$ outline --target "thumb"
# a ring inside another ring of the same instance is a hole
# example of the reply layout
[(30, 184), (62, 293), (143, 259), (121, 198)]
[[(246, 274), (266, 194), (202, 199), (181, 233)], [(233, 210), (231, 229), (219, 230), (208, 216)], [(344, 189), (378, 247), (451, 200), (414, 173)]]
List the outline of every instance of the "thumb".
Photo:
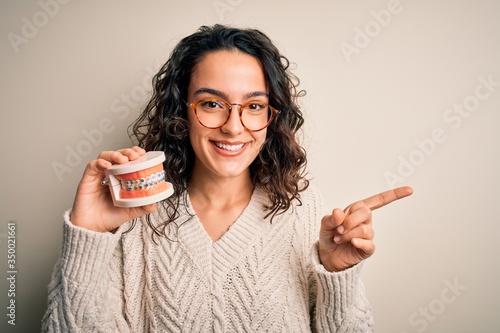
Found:
[(332, 215), (326, 215), (322, 218), (321, 223), (321, 235), (327, 236), (330, 237), (332, 233), (334, 233), (335, 229), (342, 224), (344, 220), (346, 215), (342, 209), (336, 208), (332, 211)]
[(333, 210), (332, 214), (333, 220), (333, 225), (335, 229), (343, 223), (348, 212), (344, 212), (342, 209), (338, 208), (337, 208)]

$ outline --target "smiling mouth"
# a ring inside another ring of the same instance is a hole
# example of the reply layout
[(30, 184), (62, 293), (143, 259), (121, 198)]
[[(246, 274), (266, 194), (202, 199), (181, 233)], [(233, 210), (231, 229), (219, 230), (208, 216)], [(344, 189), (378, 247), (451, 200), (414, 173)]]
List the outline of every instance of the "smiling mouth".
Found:
[(231, 145), (218, 142), (213, 142), (216, 147), (223, 150), (230, 151), (234, 152), (239, 150), (243, 148), (245, 144), (244, 143)]

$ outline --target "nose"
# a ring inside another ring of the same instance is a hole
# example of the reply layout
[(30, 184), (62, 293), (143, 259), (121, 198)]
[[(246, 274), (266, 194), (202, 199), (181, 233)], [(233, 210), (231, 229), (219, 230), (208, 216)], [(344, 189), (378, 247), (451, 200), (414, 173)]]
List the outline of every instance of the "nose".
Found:
[(221, 131), (228, 134), (235, 135), (242, 133), (245, 129), (241, 121), (239, 110), (241, 106), (240, 104), (231, 104), (232, 107), (231, 107), (228, 121), (221, 127)]

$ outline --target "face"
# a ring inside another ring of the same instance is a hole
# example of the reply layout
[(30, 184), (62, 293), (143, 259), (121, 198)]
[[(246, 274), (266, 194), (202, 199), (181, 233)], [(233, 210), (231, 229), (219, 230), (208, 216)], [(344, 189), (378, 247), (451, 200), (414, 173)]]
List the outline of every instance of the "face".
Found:
[[(266, 129), (256, 132), (251, 132), (245, 129), (241, 123), (237, 106), (233, 106), (229, 120), (221, 127), (217, 129), (208, 129), (199, 123), (194, 112), (190, 107), (187, 111), (190, 128), (190, 141), (196, 155), (194, 169), (194, 176), (204, 176), (221, 178), (250, 177), (249, 166), (257, 156), (265, 140), (267, 131)], [(262, 65), (257, 59), (239, 51), (219, 51), (210, 53), (204, 56), (194, 69), (188, 89), (188, 102), (196, 102), (205, 98), (212, 98), (223, 99), (230, 103), (244, 104), (250, 101), (260, 101), (268, 103), (268, 93)]]

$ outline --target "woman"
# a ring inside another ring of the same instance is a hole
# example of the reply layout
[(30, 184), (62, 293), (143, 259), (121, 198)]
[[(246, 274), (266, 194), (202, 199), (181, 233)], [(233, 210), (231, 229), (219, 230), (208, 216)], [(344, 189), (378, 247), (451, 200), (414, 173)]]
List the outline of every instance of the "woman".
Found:
[[(373, 321), (360, 279), (361, 262), (374, 253), (371, 211), (411, 193), (411, 188), (400, 188), (354, 203), (345, 210), (335, 209), (332, 214), (322, 217), (321, 197), (305, 178), (306, 155), (295, 138), (304, 121), (296, 101), (298, 95), (294, 76), (288, 72), (288, 62), (265, 35), (257, 30), (242, 30), (217, 25), (203, 28), (184, 39), (176, 46), (167, 62), (154, 78), (154, 95), (132, 129), (140, 147), (102, 152), (97, 159), (89, 163), (79, 185), (73, 207), (65, 216), (62, 253), (49, 288), (48, 308), (43, 323), (43, 331), (66, 332), (213, 332), (285, 332), (330, 331), (357, 332), (373, 331)], [(168, 181), (174, 185), (174, 195), (160, 203), (137, 208), (114, 208), (107, 187), (101, 185), (105, 168), (140, 158), (148, 150), (163, 150), (168, 158), (164, 164)]]

